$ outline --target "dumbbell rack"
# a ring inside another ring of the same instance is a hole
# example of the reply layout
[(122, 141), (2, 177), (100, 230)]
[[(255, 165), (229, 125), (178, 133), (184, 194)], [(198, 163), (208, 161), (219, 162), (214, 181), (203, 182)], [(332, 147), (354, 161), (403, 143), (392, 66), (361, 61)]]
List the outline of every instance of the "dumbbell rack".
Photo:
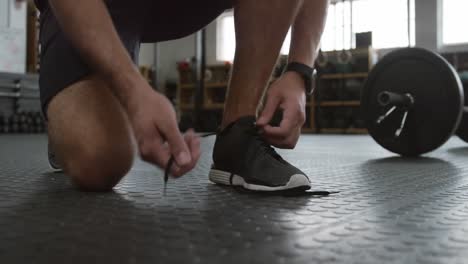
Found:
[(336, 61), (340, 51), (323, 52), (329, 61), (325, 67), (318, 67), (319, 74), (317, 79), (316, 88), (314, 95), (308, 103), (310, 106), (310, 115), (311, 121), (310, 132), (322, 133), (345, 134), (363, 134), (367, 133), (360, 111), (360, 96), (363, 85), (370, 71), (377, 60), (377, 53), (372, 47), (345, 51), (353, 55), (350, 63), (340, 63)]
[(9, 117), (3, 116), (3, 111), (0, 111), (1, 118), (0, 127), (1, 125), (0, 133), (40, 133), (45, 131), (44, 121), (39, 111), (26, 113), (21, 111), (22, 109), (22, 102), (25, 100), (32, 101), (39, 106), (39, 99), (38, 76), (34, 74), (26, 74), (6, 73), (0, 72), (0, 99), (7, 99), (3, 100), (12, 106), (10, 107), (2, 105), (2, 110), (9, 112)]
[[(208, 131), (215, 131), (220, 124), (228, 85), (231, 65), (228, 63), (225, 64), (217, 65), (207, 65), (203, 90), (203, 102), (200, 109), (203, 111), (203, 118), (200, 125), (203, 130)], [(178, 68), (179, 76), (179, 80), (177, 87), (175, 102), (177, 112), (181, 121), (180, 122), (182, 128), (188, 127), (185, 120), (188, 115), (194, 111), (195, 107), (195, 92), (197, 85), (195, 81), (195, 73), (187, 64), (185, 69)]]

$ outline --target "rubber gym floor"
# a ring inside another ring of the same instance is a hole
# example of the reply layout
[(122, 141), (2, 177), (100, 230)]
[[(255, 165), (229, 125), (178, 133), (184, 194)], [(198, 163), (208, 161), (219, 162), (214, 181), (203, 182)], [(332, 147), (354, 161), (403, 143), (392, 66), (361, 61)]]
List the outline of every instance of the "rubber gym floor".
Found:
[(76, 190), (64, 174), (49, 172), (46, 154), (47, 138), (42, 135), (2, 135), (0, 139), (0, 263), (257, 263), (466, 263), (468, 258), (468, 145), (455, 138), (436, 151), (420, 158), (404, 159), (383, 150), (368, 136), (303, 136), (295, 151), (281, 151), (285, 158), (308, 173), (313, 183), (313, 190), (340, 191), (327, 197), (305, 195), (295, 196), (285, 194), (265, 195), (211, 184), (207, 177), (211, 162), (211, 149), (214, 137), (203, 139), (203, 155), (196, 169), (181, 179), (169, 181), (167, 192), (164, 196), (162, 171), (140, 161), (136, 161), (132, 171), (111, 193), (87, 193)]

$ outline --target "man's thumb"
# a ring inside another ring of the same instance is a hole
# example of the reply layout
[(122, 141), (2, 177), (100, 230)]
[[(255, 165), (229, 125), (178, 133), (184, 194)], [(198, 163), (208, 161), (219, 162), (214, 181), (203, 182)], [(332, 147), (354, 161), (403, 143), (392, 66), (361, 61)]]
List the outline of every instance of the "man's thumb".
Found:
[(264, 126), (268, 124), (272, 118), (278, 106), (279, 100), (274, 97), (268, 97), (267, 100), (266, 104), (260, 115), (259, 119), (257, 121), (257, 125)]

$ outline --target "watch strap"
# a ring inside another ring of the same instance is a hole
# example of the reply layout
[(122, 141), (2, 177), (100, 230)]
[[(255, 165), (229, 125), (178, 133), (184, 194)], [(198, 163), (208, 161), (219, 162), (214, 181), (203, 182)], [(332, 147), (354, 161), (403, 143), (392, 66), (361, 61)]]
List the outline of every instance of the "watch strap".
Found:
[(314, 84), (314, 79), (316, 74), (316, 70), (313, 68), (301, 63), (295, 62), (291, 62), (287, 64), (287, 65), (284, 72), (293, 71), (301, 75), (301, 76), (304, 80), (306, 92), (307, 94), (311, 94), (313, 92)]

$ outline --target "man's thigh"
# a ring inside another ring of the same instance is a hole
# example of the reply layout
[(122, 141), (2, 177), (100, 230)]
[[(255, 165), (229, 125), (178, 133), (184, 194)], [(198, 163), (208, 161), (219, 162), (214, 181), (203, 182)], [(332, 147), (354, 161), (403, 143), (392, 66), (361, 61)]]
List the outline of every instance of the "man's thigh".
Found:
[[(41, 46), (40, 63), (40, 74), (39, 81), (41, 100), (41, 104), (44, 115), (47, 117), (47, 110), (49, 102), (60, 92), (68, 87), (72, 86), (77, 82), (95, 74), (91, 68), (87, 64), (86, 58), (83, 58), (68, 39), (66, 35), (61, 29), (57, 20), (51, 9), (48, 7), (41, 13), (40, 22), (40, 34), (39, 41)], [(120, 38), (127, 51), (136, 64), (139, 53), (140, 43), (140, 33), (134, 24), (127, 21), (128, 17), (124, 14), (120, 14), (123, 7), (110, 7), (113, 20)]]

